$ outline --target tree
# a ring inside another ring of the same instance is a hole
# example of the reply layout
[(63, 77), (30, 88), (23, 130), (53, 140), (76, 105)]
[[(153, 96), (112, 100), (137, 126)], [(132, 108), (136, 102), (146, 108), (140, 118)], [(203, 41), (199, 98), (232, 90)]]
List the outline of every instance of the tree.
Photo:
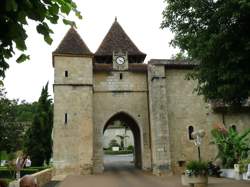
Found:
[(177, 53), (176, 54), (171, 56), (171, 59), (178, 61), (186, 60), (190, 60), (188, 56), (182, 51), (181, 51)]
[(41, 95), (39, 99), (36, 113), (35, 113), (33, 121), (31, 126), (28, 130), (26, 134), (25, 146), (27, 154), (31, 156), (32, 164), (36, 166), (42, 166), (45, 160), (48, 164), (51, 157), (52, 151), (52, 140), (51, 136), (53, 124), (53, 118), (52, 101), (48, 93), (48, 82), (45, 87), (42, 88), (42, 90)]
[(125, 138), (126, 138), (130, 137), (126, 135), (116, 135), (119, 139), (120, 137), (120, 144), (121, 150), (124, 150), (124, 142)]
[[(25, 51), (27, 49), (25, 41), (27, 37), (28, 37), (24, 26), (28, 24), (27, 19), (33, 20), (37, 22), (36, 28), (37, 32), (43, 35), (45, 40), (48, 44), (52, 44), (52, 39), (50, 35), (54, 32), (49, 28), (49, 23), (53, 24), (57, 24), (58, 20), (62, 20), (66, 24), (70, 25), (75, 26), (75, 23), (65, 18), (71, 12), (75, 13), (76, 16), (81, 19), (81, 15), (77, 8), (76, 4), (71, 0), (24, 0), (20, 1), (16, 0), (2, 0), (0, 8), (0, 77), (5, 78), (5, 71), (9, 66), (6, 60), (10, 58), (14, 55), (14, 42), (16, 48), (21, 51)], [(17, 62), (19, 63), (29, 59), (29, 55), (23, 53), (17, 58)]]
[(17, 112), (16, 111), (17, 101), (15, 100), (9, 100), (6, 96), (6, 92), (4, 88), (0, 87), (0, 151), (7, 151), (8, 153), (16, 151), (22, 148), (23, 144), (24, 129), (23, 125), (19, 123), (16, 119)]
[(230, 105), (242, 105), (250, 95), (250, 29), (249, 25), (250, 15), (250, 3), (246, 0), (166, 0), (167, 5), (163, 13), (162, 28), (169, 27), (175, 34), (174, 39), (170, 42), (174, 46), (178, 46), (182, 50), (187, 52), (189, 57), (198, 61), (199, 64), (193, 73), (189, 74), (189, 78), (199, 81), (196, 90), (199, 94), (204, 95), (206, 100), (219, 100)]
[(16, 107), (16, 121), (23, 123), (31, 123), (34, 117), (35, 112), (37, 109), (37, 102), (29, 103), (24, 100), (22, 100), (20, 104), (19, 102), (18, 105)]

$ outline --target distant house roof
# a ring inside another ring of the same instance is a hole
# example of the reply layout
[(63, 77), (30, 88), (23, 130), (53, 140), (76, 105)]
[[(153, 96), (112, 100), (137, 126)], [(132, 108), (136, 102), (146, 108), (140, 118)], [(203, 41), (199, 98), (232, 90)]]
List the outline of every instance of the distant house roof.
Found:
[(117, 21), (117, 19), (115, 19), (115, 20), (107, 34), (103, 40), (101, 44), (95, 53), (95, 58), (104, 57), (111, 57), (113, 56), (113, 52), (118, 52), (122, 51), (123, 52), (127, 52), (129, 58), (134, 57), (132, 58), (138, 60), (141, 62), (145, 59), (146, 55), (145, 53), (141, 52), (129, 37), (125, 32), (121, 26)]
[(73, 27), (71, 27), (64, 37), (63, 39), (57, 48), (53, 53), (53, 55), (63, 55), (61, 54), (68, 55), (74, 55), (78, 56), (85, 55), (93, 55), (93, 54), (89, 49), (85, 43), (77, 32)]

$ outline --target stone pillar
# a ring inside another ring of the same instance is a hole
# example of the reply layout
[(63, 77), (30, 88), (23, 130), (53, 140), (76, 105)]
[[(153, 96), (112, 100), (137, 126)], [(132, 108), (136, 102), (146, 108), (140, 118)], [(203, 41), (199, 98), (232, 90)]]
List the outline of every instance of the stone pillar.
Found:
[(151, 134), (152, 165), (153, 173), (156, 175), (160, 175), (169, 174), (171, 171), (170, 145), (169, 132), (168, 118), (167, 111), (168, 113), (167, 106), (166, 84), (165, 65), (155, 65), (149, 64), (148, 73), (149, 95), (150, 122)]
[(94, 149), (93, 156), (93, 172), (94, 174), (98, 174), (103, 173), (104, 169), (103, 162), (103, 155), (104, 157), (103, 150), (103, 133), (102, 130), (104, 129), (99, 127), (99, 128), (95, 126), (94, 128), (94, 132), (93, 149)]

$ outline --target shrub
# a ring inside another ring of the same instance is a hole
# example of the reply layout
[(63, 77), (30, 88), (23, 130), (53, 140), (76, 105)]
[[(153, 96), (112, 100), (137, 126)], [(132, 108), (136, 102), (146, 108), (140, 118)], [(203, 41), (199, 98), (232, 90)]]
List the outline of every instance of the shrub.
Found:
[(211, 131), (213, 138), (213, 139), (212, 143), (216, 144), (218, 149), (218, 154), (216, 157), (221, 159), (222, 161), (222, 165), (226, 168), (233, 168), (234, 164), (238, 163), (240, 159), (241, 160), (247, 158), (250, 147), (249, 143), (250, 141), (249, 137), (250, 133), (250, 129), (241, 134), (240, 134), (232, 128), (227, 129), (223, 127), (216, 127)]
[(8, 155), (6, 151), (0, 151), (0, 161), (3, 160), (8, 160)]
[(186, 166), (187, 171), (186, 172), (187, 175), (189, 176), (196, 175), (194, 176), (201, 175), (207, 175), (208, 171), (208, 163), (206, 162), (201, 161), (197, 161), (193, 160), (193, 161), (188, 162)]
[(249, 163), (250, 165), (250, 158), (246, 159), (244, 159), (239, 161), (240, 169), (240, 173), (244, 173), (247, 172), (248, 166)]
[(117, 151), (107, 150), (103, 152), (106, 154), (111, 155), (129, 154), (132, 154), (134, 152), (130, 150), (123, 150)]
[(127, 150), (129, 150), (133, 151), (134, 149), (133, 145), (129, 145), (127, 148)]

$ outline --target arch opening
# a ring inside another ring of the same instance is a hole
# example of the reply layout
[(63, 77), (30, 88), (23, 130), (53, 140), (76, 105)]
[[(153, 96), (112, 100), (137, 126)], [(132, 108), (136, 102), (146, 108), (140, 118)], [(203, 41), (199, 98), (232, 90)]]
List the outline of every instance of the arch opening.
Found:
[[(140, 129), (136, 121), (129, 115), (123, 112), (121, 112), (114, 115), (108, 120), (104, 126), (103, 131), (104, 138), (105, 140), (105, 133), (107, 133), (107, 131), (112, 131), (112, 129), (120, 129), (120, 130), (116, 131), (121, 133), (114, 133), (115, 131), (113, 130), (112, 136), (111, 139), (116, 139), (120, 150), (129, 151), (130, 148), (131, 150), (131, 144), (133, 147), (132, 156), (131, 160), (134, 166), (137, 168), (141, 169), (142, 165), (141, 144), (141, 134)], [(108, 157), (108, 155), (105, 155), (105, 150), (106, 152), (107, 148), (112, 151), (110, 145), (104, 140), (103, 149), (104, 147), (104, 157)], [(104, 159), (104, 170), (106, 170), (108, 166)], [(125, 158), (126, 162), (130, 162), (131, 161), (126, 159)], [(116, 162), (116, 159), (114, 159), (114, 162)], [(115, 158), (116, 157), (114, 155), (113, 158)], [(120, 156), (121, 159), (123, 157), (121, 156)], [(116, 158), (119, 158), (119, 156), (117, 157)]]

